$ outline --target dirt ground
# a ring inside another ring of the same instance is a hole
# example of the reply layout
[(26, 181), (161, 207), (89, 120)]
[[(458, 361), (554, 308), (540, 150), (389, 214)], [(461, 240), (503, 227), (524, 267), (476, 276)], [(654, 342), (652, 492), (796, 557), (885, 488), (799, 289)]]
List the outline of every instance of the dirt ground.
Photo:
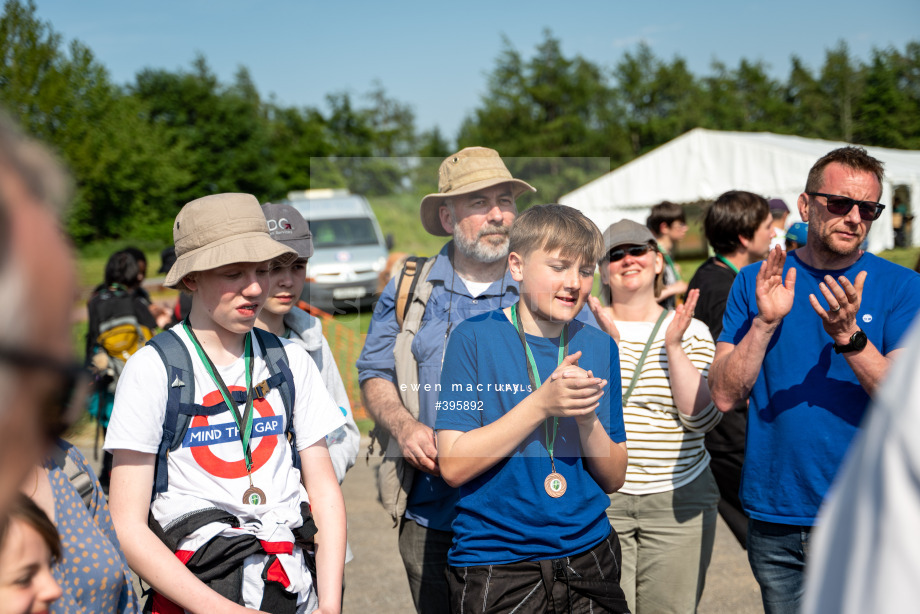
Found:
[[(365, 437), (358, 461), (346, 476), (343, 487), (347, 507), (349, 540), (355, 559), (346, 566), (346, 585), (343, 614), (400, 614), (413, 612), (407, 580), (398, 551), (396, 530), (376, 499), (375, 472), (380, 460), (373, 458), (367, 464), (364, 458), (367, 442)], [(763, 612), (758, 587), (750, 571), (745, 552), (740, 548), (721, 518), (718, 525), (713, 557), (707, 576), (706, 586), (698, 612), (702, 614), (759, 614)], [(82, 438), (73, 440), (92, 463), (92, 439)]]

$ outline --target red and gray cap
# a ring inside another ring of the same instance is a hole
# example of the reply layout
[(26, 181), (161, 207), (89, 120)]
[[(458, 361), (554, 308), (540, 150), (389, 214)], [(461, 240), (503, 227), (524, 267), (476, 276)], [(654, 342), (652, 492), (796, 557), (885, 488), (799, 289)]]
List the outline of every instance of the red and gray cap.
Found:
[(312, 256), (314, 251), (311, 232), (308, 224), (299, 211), (292, 206), (285, 204), (267, 203), (262, 206), (262, 210), (267, 222), (271, 238), (296, 251), (299, 258), (308, 258)]

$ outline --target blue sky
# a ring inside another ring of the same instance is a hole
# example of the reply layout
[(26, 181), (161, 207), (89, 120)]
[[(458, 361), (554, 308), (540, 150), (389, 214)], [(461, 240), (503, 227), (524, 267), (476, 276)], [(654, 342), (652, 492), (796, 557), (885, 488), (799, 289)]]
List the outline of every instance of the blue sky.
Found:
[(36, 0), (39, 15), (68, 41), (76, 38), (88, 46), (117, 83), (128, 83), (141, 68), (187, 69), (199, 51), (222, 81), (228, 82), (241, 64), (248, 68), (261, 94), (289, 106), (324, 106), (325, 94), (346, 91), (362, 96), (379, 80), (390, 96), (413, 106), (420, 130), (437, 126), (452, 141), (463, 118), (477, 108), (505, 36), (524, 57), (530, 57), (547, 27), (561, 41), (565, 56), (580, 55), (610, 70), (622, 56), (644, 40), (659, 58), (684, 57), (694, 75), (707, 74), (714, 58), (734, 68), (742, 58), (765, 61), (774, 77), (787, 78), (793, 53), (815, 70), (822, 64), (826, 50), (845, 38), (854, 57), (868, 61), (872, 47), (902, 49), (909, 40), (920, 40), (920, 0), (896, 0), (817, 2), (812, 0), (760, 2), (717, 0), (686, 1), (558, 0), (369, 1), (299, 0), (161, 0), (154, 2), (99, 0)]

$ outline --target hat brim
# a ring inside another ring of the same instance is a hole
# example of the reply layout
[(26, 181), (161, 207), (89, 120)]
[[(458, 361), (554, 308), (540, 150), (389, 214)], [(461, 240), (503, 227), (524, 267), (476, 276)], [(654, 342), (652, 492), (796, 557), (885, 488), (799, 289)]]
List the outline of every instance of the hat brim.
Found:
[(299, 239), (281, 242), (282, 244), (294, 250), (297, 254), (297, 258), (311, 258), (314, 252), (312, 239), (308, 238)]
[(188, 252), (178, 257), (164, 280), (164, 286), (172, 288), (179, 287), (184, 277), (192, 273), (210, 270), (236, 263), (262, 262), (286, 256), (289, 261), (295, 260), (298, 256), (295, 250), (271, 238), (264, 232), (251, 232), (235, 235)]
[(434, 236), (452, 236), (443, 227), (440, 220), (439, 208), (445, 199), (471, 193), (497, 185), (508, 183), (512, 184), (512, 192), (515, 199), (525, 192), (537, 192), (535, 188), (522, 180), (511, 178), (492, 178), (468, 184), (447, 193), (438, 193), (426, 195), (421, 201), (420, 210), (421, 221), (425, 230)]

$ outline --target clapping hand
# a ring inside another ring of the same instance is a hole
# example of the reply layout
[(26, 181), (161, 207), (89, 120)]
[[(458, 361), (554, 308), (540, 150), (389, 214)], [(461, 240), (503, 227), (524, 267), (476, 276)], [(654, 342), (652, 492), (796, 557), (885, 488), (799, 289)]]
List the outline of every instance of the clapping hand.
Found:
[(867, 276), (867, 271), (862, 271), (856, 276), (855, 286), (844, 276), (839, 277), (839, 284), (829, 275), (825, 276), (824, 281), (818, 287), (829, 306), (826, 311), (814, 294), (809, 295), (809, 300), (813, 308), (822, 320), (825, 331), (833, 338), (835, 342), (842, 345), (848, 343), (850, 337), (858, 328), (856, 318), (860, 305), (865, 280)]
[(588, 299), (588, 306), (595, 317), (601, 330), (602, 330), (611, 336), (618, 345), (620, 340), (620, 335), (615, 325), (612, 307), (602, 305), (597, 297), (591, 296)]
[(796, 273), (795, 268), (789, 268), (784, 282), (782, 275), (786, 254), (778, 245), (771, 251), (766, 260), (762, 263), (756, 278), (755, 292), (758, 311), (757, 317), (768, 325), (775, 326), (790, 312), (793, 304)]
[(675, 314), (665, 333), (665, 346), (675, 348), (681, 347), (682, 338), (688, 329), (694, 314), (695, 307), (698, 301), (700, 289), (693, 289), (688, 292), (687, 297), (684, 303), (676, 307)]
[(544, 406), (547, 416), (584, 418), (593, 415), (594, 410), (598, 407), (607, 380), (595, 377), (591, 371), (587, 371), (578, 366), (578, 361), (582, 353), (579, 351), (564, 358), (563, 362), (557, 367), (538, 392), (543, 396)]

